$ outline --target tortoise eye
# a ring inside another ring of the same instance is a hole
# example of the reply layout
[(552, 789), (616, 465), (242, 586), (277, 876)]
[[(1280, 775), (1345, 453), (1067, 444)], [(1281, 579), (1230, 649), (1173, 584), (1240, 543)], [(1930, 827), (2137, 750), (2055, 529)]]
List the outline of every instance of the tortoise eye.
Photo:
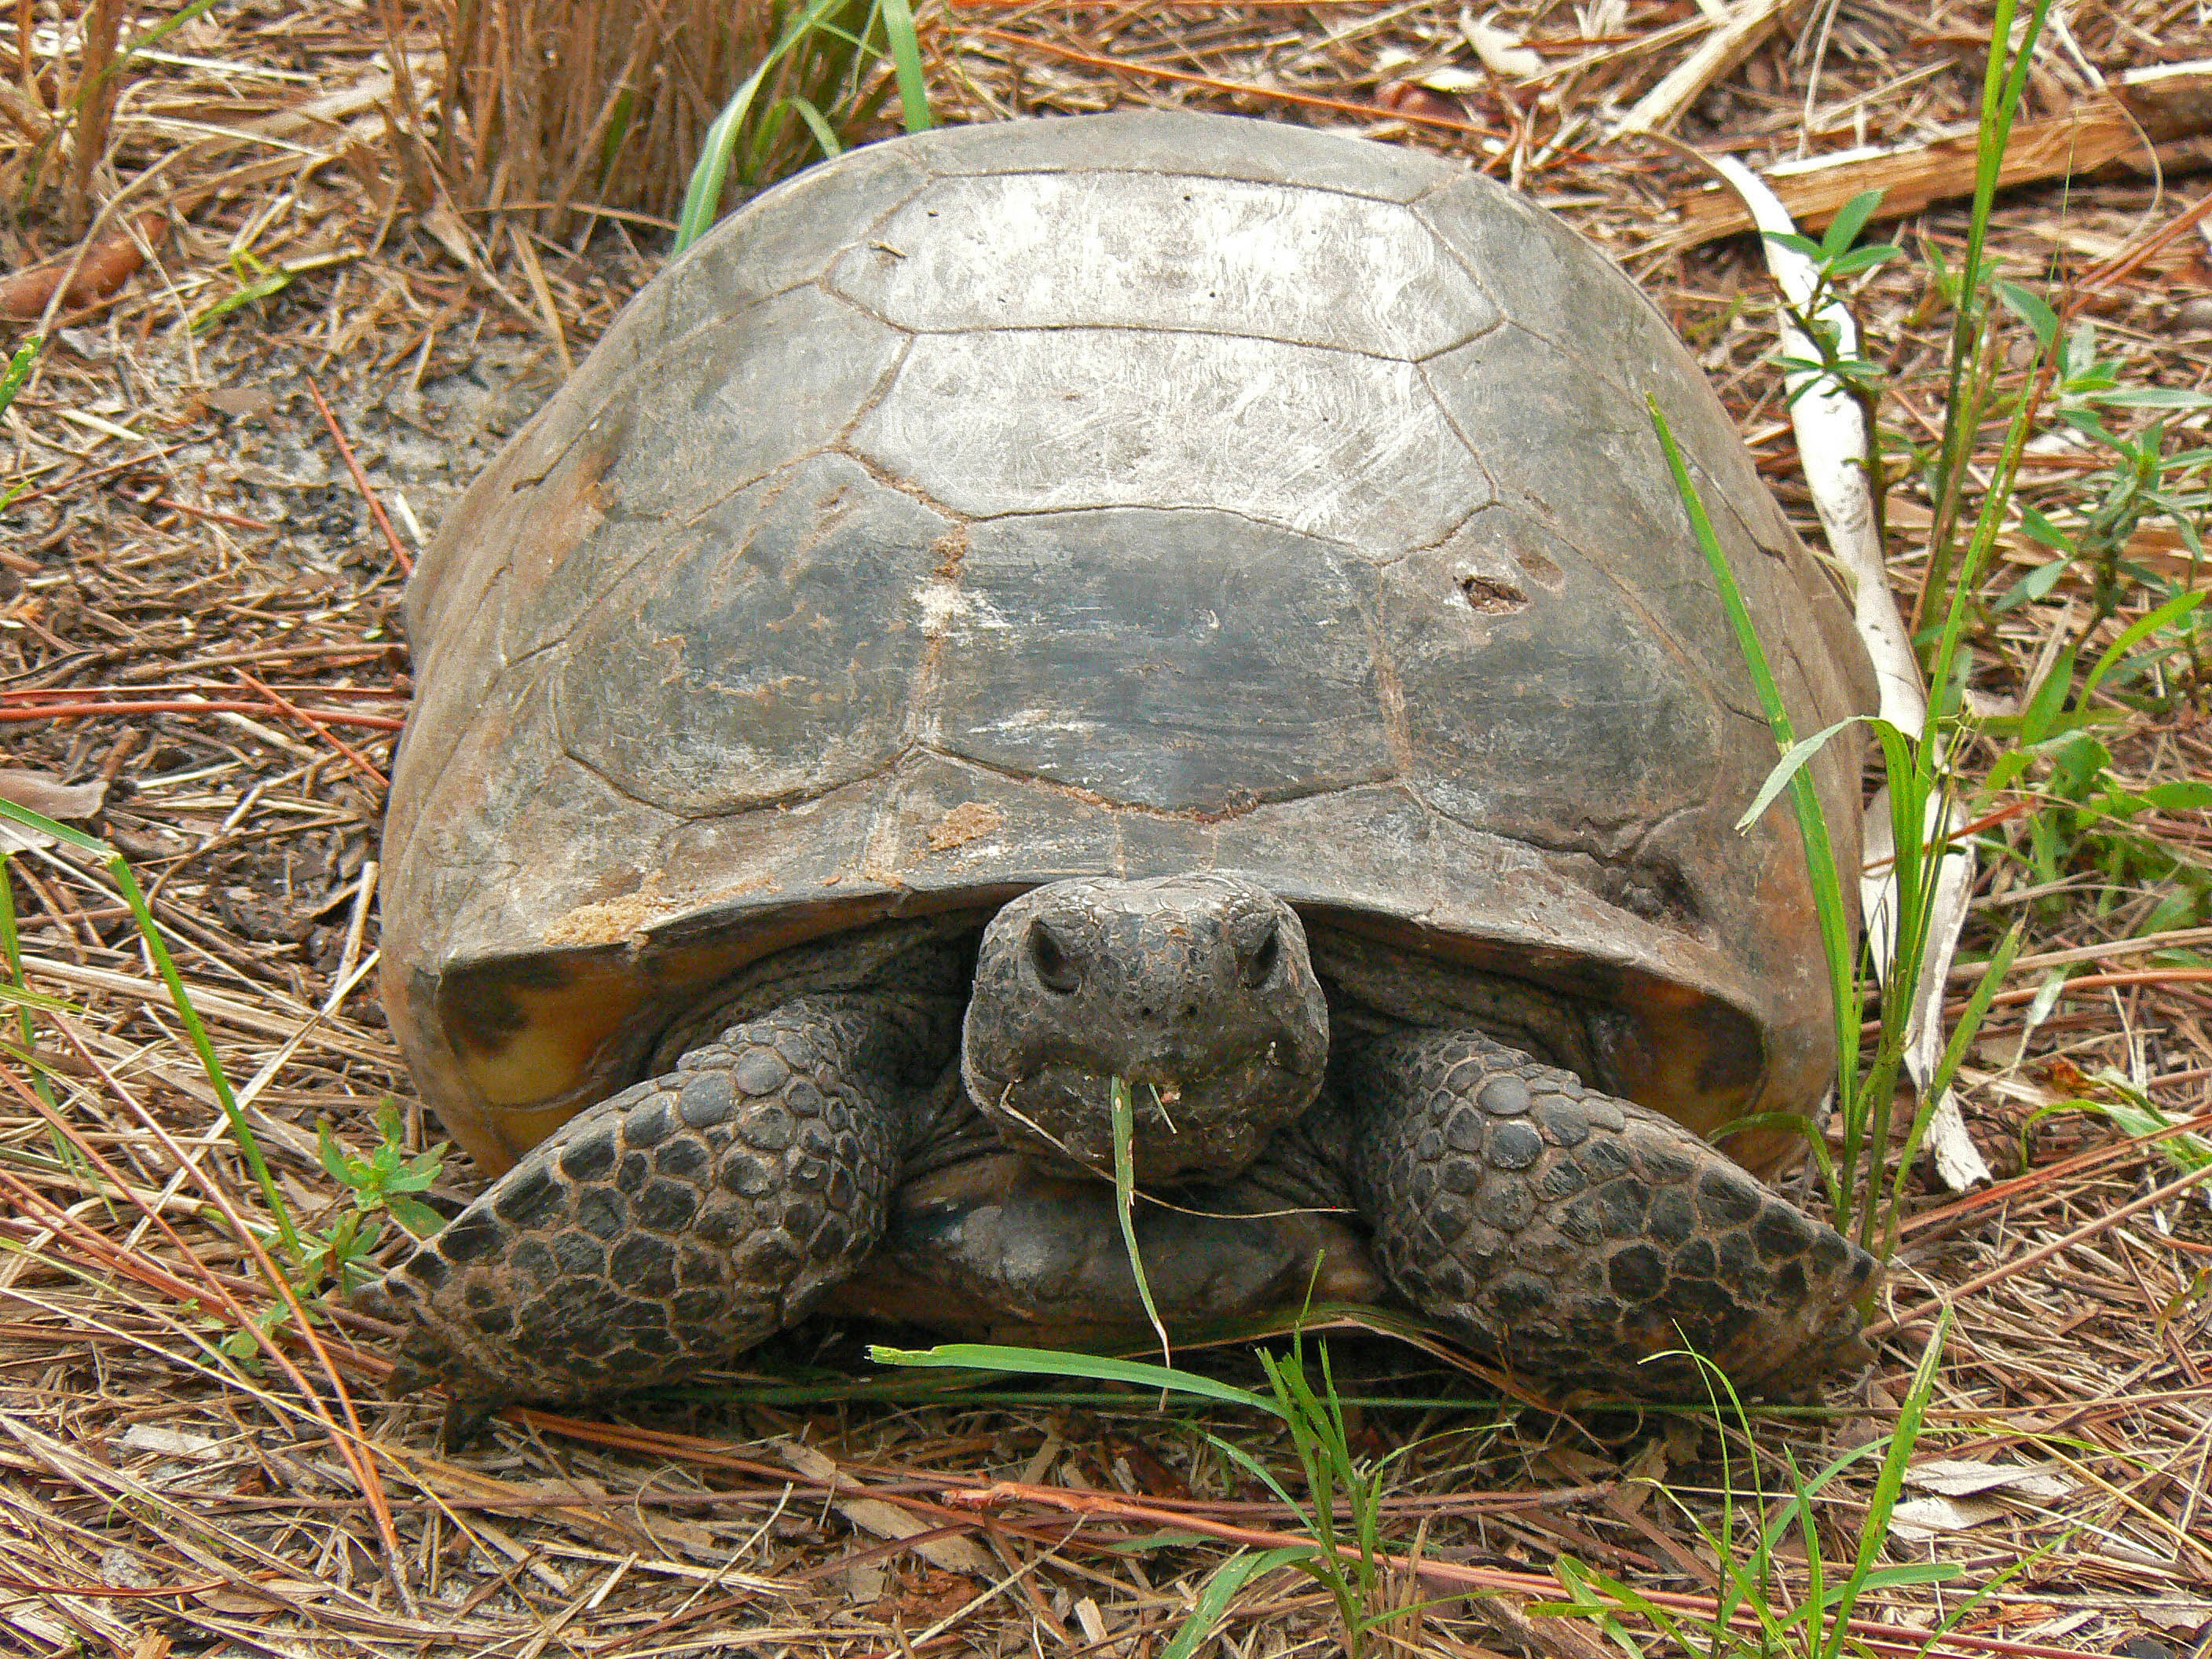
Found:
[(1245, 954), (1240, 968), (1240, 980), (1248, 988), (1258, 988), (1273, 975), (1280, 958), (1280, 924), (1271, 921), (1261, 940)]
[(1028, 937), (1028, 947), (1031, 965), (1039, 981), (1048, 990), (1057, 994), (1070, 994), (1079, 988), (1082, 980), (1079, 968), (1063, 945), (1047, 924), (1040, 921), (1032, 923)]

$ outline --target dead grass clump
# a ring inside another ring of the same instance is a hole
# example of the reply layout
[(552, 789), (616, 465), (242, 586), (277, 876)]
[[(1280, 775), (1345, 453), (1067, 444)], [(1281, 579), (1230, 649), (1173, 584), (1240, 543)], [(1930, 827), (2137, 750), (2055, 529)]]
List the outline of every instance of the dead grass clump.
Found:
[[(804, 9), (796, 0), (754, 0), (733, 5), (710, 0), (520, 0), (518, 3), (445, 0), (439, 21), (447, 56), (443, 157), (458, 191), (469, 204), (533, 215), (544, 234), (564, 236), (578, 204), (593, 204), (674, 221), (714, 119)], [(817, 153), (818, 143), (795, 99), (834, 128), (852, 129), (880, 100), (838, 94), (854, 71), (854, 49), (842, 36), (860, 37), (871, 19), (866, 0), (854, 0), (831, 11), (803, 46), (779, 60), (756, 100), (757, 118), (735, 173), (739, 180), (772, 179)]]

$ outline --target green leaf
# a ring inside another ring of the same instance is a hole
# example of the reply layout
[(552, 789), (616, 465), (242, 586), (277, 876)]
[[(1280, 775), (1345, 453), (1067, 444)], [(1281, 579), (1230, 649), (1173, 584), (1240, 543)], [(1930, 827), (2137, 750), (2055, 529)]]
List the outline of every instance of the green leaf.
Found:
[(2027, 323), (2040, 344), (2047, 349), (2056, 337), (2058, 319), (2055, 312), (2040, 296), (2022, 285), (2008, 281), (1999, 281), (1992, 285), (2001, 302)]
[(2195, 588), (2178, 593), (2125, 629), (2098, 660), (2083, 687), (2079, 702), (2085, 706), (2102, 679), (2118, 665), (2130, 649), (2147, 637), (2179, 620), (2203, 603), (2212, 589)]
[[(2074, 551), (2074, 542), (2040, 511), (2032, 506), (2023, 504), (2021, 508), (2022, 527), (2033, 539), (2057, 550), (2069, 554)], [(2056, 580), (2055, 575), (2043, 581), (2042, 589), (2034, 596), (2039, 598)], [(2055, 567), (2046, 565), (2025, 580), (2031, 580)], [(2066, 565), (2062, 562), (2055, 568), (2062, 574)]]
[(2199, 811), (2212, 807), (2212, 784), (2195, 780), (2185, 780), (2148, 785), (2142, 792), (2142, 796), (2151, 805), (2161, 811), (2172, 812)]
[(1856, 241), (1879, 207), (1884, 192), (1877, 189), (1855, 194), (1839, 209), (1826, 231), (1820, 252), (1824, 258), (1832, 261)]
[(334, 1180), (349, 1188), (356, 1188), (360, 1185), (356, 1164), (337, 1142), (330, 1121), (325, 1118), (318, 1121), (318, 1158), (322, 1166)]
[(44, 344), (43, 337), (33, 334), (14, 353), (4, 374), (0, 374), (0, 414), (4, 414), (27, 380)]
[(1823, 249), (1819, 243), (1802, 234), (1792, 232), (1766, 231), (1762, 234), (1765, 240), (1818, 262), (1823, 258)]
[(398, 1224), (417, 1239), (426, 1238), (437, 1233), (444, 1226), (445, 1218), (440, 1212), (418, 1200), (402, 1194), (394, 1194), (386, 1199), (386, 1206)]
[(2067, 559), (2051, 561), (2032, 570), (1995, 601), (1990, 607), (1993, 612), (2002, 614), (2023, 604), (2042, 600), (2055, 588), (2071, 566)]
[(2072, 646), (2065, 647), (2045, 676), (2029, 705), (2021, 716), (2020, 737), (2023, 744), (2039, 744), (2050, 732), (2056, 718), (2063, 709), (2071, 687), (2075, 653)]
[(2212, 396), (2191, 389), (2146, 386), (2124, 388), (2096, 395), (2096, 402), (2110, 406), (2157, 408), (2199, 408), (2212, 404)]
[(1888, 244), (1874, 244), (1850, 250), (1827, 264), (1826, 275), (1832, 279), (1851, 276), (1887, 262), (1902, 255), (1903, 250), (1896, 246)]
[(1841, 731), (1863, 720), (1871, 720), (1875, 717), (1853, 714), (1833, 723), (1817, 732), (1792, 744), (1782, 756), (1763, 781), (1752, 803), (1734, 826), (1739, 834), (1747, 833), (1801, 769), (1823, 747)]
[(2054, 759), (2051, 786), (2051, 793), (2063, 800), (2075, 803), (2086, 801), (2110, 763), (2110, 752), (2094, 738), (2084, 733), (2075, 737), (2059, 748)]

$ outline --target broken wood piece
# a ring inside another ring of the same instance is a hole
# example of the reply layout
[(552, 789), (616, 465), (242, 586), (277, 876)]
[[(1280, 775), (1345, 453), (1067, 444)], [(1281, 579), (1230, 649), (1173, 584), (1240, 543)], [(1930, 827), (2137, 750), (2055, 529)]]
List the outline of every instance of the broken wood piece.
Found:
[[(2064, 116), (2015, 125), (2000, 167), (2000, 188), (2080, 174), (2159, 146), (2212, 132), (2212, 59), (2132, 70)], [(1885, 149), (1862, 149), (1779, 164), (1761, 174), (1801, 228), (1824, 228), (1845, 203), (1863, 191), (1882, 190), (1881, 220), (1911, 216), (1938, 201), (1972, 193), (1978, 143), (1978, 131), (1970, 125), (1929, 142)], [(1672, 250), (1753, 229), (1752, 215), (1734, 192), (1715, 183), (1682, 201), (1682, 225), (1663, 245)]]
[(75, 250), (0, 280), (0, 320), (35, 323), (45, 313), (57, 289), (67, 283), (61, 300), (64, 309), (75, 310), (112, 296), (145, 262), (140, 238), (150, 246), (167, 232), (167, 216), (152, 210), (137, 216), (136, 234), (122, 228), (98, 240), (79, 258)]
[(1667, 132), (1714, 82), (1743, 62), (1788, 16), (1800, 8), (1803, 0), (1740, 0), (1728, 10), (1725, 21), (1686, 58), (1650, 89), (1613, 129), (1613, 134)]
[(835, 1462), (814, 1447), (787, 1440), (775, 1446), (784, 1461), (802, 1474), (830, 1486), (833, 1506), (854, 1528), (892, 1541), (919, 1538), (911, 1548), (933, 1566), (988, 1581), (997, 1576), (996, 1563), (971, 1539), (963, 1535), (927, 1536), (941, 1529), (887, 1499), (871, 1496), (847, 1495), (866, 1490), (842, 1475)]

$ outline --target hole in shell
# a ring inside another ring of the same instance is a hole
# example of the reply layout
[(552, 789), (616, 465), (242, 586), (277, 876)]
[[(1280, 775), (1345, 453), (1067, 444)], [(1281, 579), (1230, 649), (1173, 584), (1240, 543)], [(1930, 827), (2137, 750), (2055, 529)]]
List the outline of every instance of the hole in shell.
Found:
[(1484, 615), (1503, 615), (1514, 613), (1524, 608), (1528, 603), (1528, 595), (1514, 584), (1498, 578), (1478, 575), (1465, 575), (1459, 579), (1459, 589), (1471, 610)]

